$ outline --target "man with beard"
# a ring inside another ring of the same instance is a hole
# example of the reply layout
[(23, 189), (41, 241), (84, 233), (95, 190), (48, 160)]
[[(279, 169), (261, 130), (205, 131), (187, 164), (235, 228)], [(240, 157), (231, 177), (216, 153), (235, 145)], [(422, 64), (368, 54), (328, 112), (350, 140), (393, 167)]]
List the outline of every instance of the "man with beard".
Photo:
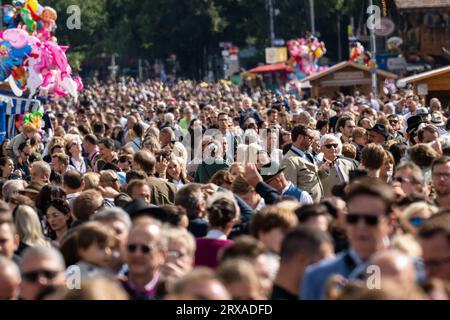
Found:
[(314, 138), (313, 131), (309, 128), (303, 125), (297, 125), (292, 131), (292, 139), (293, 143), (291, 149), (286, 154), (281, 164), (286, 167), (284, 173), (286, 179), (299, 188), (308, 192), (311, 196), (314, 202), (319, 202), (324, 195), (323, 188), (319, 175), (322, 172), (329, 172), (329, 165), (327, 162), (319, 168), (316, 161), (309, 151)]
[(432, 172), (432, 181), (433, 187), (435, 191), (436, 196), (434, 202), (437, 206), (441, 208), (450, 206), (450, 156), (443, 156), (433, 161), (431, 168)]

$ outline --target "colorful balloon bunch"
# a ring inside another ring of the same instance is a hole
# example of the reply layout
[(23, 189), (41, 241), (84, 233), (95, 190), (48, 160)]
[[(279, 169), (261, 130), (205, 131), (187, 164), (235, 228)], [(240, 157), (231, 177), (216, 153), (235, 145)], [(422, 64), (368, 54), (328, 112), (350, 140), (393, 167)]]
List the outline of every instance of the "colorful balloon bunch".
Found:
[(16, 122), (16, 126), (20, 127), (25, 125), (29, 123), (33, 125), (36, 129), (40, 129), (41, 120), (43, 116), (43, 112), (41, 111), (37, 111), (30, 113), (28, 112), (24, 114), (20, 114), (17, 121)]
[(376, 66), (375, 62), (374, 62), (370, 53), (370, 52), (366, 51), (363, 45), (359, 42), (355, 42), (351, 44), (350, 51), (350, 61), (352, 61), (361, 65), (364, 65), (370, 68), (375, 68)]
[(321, 67), (318, 65), (318, 61), (326, 52), (326, 48), (324, 42), (319, 42), (317, 38), (309, 34), (308, 34), (306, 38), (295, 39), (288, 42), (287, 45), (291, 58), (288, 62), (289, 65), (294, 66), (297, 70), (297, 74), (299, 78), (303, 78), (315, 73), (326, 69), (326, 67)]
[(57, 17), (57, 13), (53, 8), (41, 6), (36, 0), (18, 0), (13, 2), (13, 6), (9, 5), (3, 6), (4, 22), (8, 29), (0, 34), (0, 82), (8, 82), (14, 95), (21, 96), (24, 90), (29, 90), (29, 98), (39, 92), (42, 95), (52, 94), (57, 101), (61, 97), (69, 95), (77, 99), (78, 93), (83, 87), (80, 77), (72, 77), (72, 70), (69, 64), (65, 53), (69, 47), (58, 45), (53, 34), (56, 27), (55, 21)]
[(37, 32), (42, 40), (48, 40), (56, 28), (57, 13), (52, 7), (44, 7), (36, 0), (15, 0), (12, 5), (3, 5), (4, 22), (8, 28), (15, 28), (21, 25), (26, 26), (26, 30), (31, 33)]

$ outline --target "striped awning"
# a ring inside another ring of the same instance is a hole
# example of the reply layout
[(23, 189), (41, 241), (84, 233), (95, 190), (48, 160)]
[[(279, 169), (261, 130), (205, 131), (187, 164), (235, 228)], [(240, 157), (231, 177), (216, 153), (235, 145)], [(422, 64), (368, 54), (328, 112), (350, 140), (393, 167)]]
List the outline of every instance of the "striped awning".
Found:
[(0, 114), (6, 115), (4, 120), (6, 124), (6, 138), (10, 138), (14, 136), (15, 124), (15, 115), (19, 114), (23, 114), (27, 112), (32, 112), (36, 111), (43, 110), (40, 100), (19, 98), (11, 96), (0, 95), (0, 108), (2, 112)]

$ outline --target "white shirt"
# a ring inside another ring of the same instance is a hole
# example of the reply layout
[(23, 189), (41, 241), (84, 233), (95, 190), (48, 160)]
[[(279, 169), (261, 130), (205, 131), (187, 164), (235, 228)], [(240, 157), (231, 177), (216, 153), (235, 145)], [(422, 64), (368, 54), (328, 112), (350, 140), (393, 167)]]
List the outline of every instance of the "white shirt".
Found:
[(227, 238), (227, 237), (222, 231), (213, 229), (213, 230), (208, 231), (207, 235), (204, 237), (209, 239), (226, 240)]
[[(314, 203), (312, 198), (308, 192), (304, 191), (301, 192), (301, 193), (299, 202), (302, 204), (312, 204)], [(293, 185), (292, 182), (289, 182), (287, 186), (283, 189), (281, 193), (282, 195), (288, 190), (291, 185)]]
[(256, 206), (255, 209), (257, 211), (258, 211), (265, 207), (265, 201), (262, 197)]
[(179, 180), (173, 180), (172, 182), (176, 187), (177, 191), (178, 190), (182, 187), (184, 186), (184, 184), (181, 180), (181, 179)]
[(71, 161), (75, 169), (76, 170), (82, 174), (86, 173), (87, 171), (86, 164), (83, 158), (82, 157), (81, 162), (79, 162), (75, 159), (72, 156)]

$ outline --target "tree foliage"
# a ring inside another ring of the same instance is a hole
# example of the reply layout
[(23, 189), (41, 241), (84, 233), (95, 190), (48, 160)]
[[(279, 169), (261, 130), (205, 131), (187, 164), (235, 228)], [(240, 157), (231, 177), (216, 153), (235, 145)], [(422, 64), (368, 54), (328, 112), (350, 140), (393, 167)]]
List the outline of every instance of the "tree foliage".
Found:
[[(183, 74), (192, 77), (202, 77), (206, 68), (206, 57), (220, 54), (219, 42), (224, 41), (232, 42), (242, 48), (254, 46), (261, 52), (269, 45), (269, 15), (266, 0), (110, 0), (41, 0), (41, 4), (54, 7), (58, 13), (58, 22), (57, 36), (60, 43), (70, 45), (69, 57), (75, 60), (75, 65), (102, 55), (107, 56), (116, 53), (123, 57), (145, 58), (152, 62), (155, 58), (166, 59), (171, 53), (176, 55), (182, 69)], [(273, 0), (274, 6), (281, 13), (274, 17), (276, 37), (287, 40), (304, 35), (305, 31), (310, 30), (309, 0)], [(352, 0), (315, 0), (316, 29), (321, 33), (321, 39), (327, 41), (330, 56), (336, 55), (331, 48), (335, 48), (337, 39), (336, 16), (338, 12), (347, 16), (352, 15), (358, 16), (362, 1)], [(78, 5), (81, 9), (81, 30), (69, 30), (66, 25), (68, 16), (66, 8), (71, 5)]]

